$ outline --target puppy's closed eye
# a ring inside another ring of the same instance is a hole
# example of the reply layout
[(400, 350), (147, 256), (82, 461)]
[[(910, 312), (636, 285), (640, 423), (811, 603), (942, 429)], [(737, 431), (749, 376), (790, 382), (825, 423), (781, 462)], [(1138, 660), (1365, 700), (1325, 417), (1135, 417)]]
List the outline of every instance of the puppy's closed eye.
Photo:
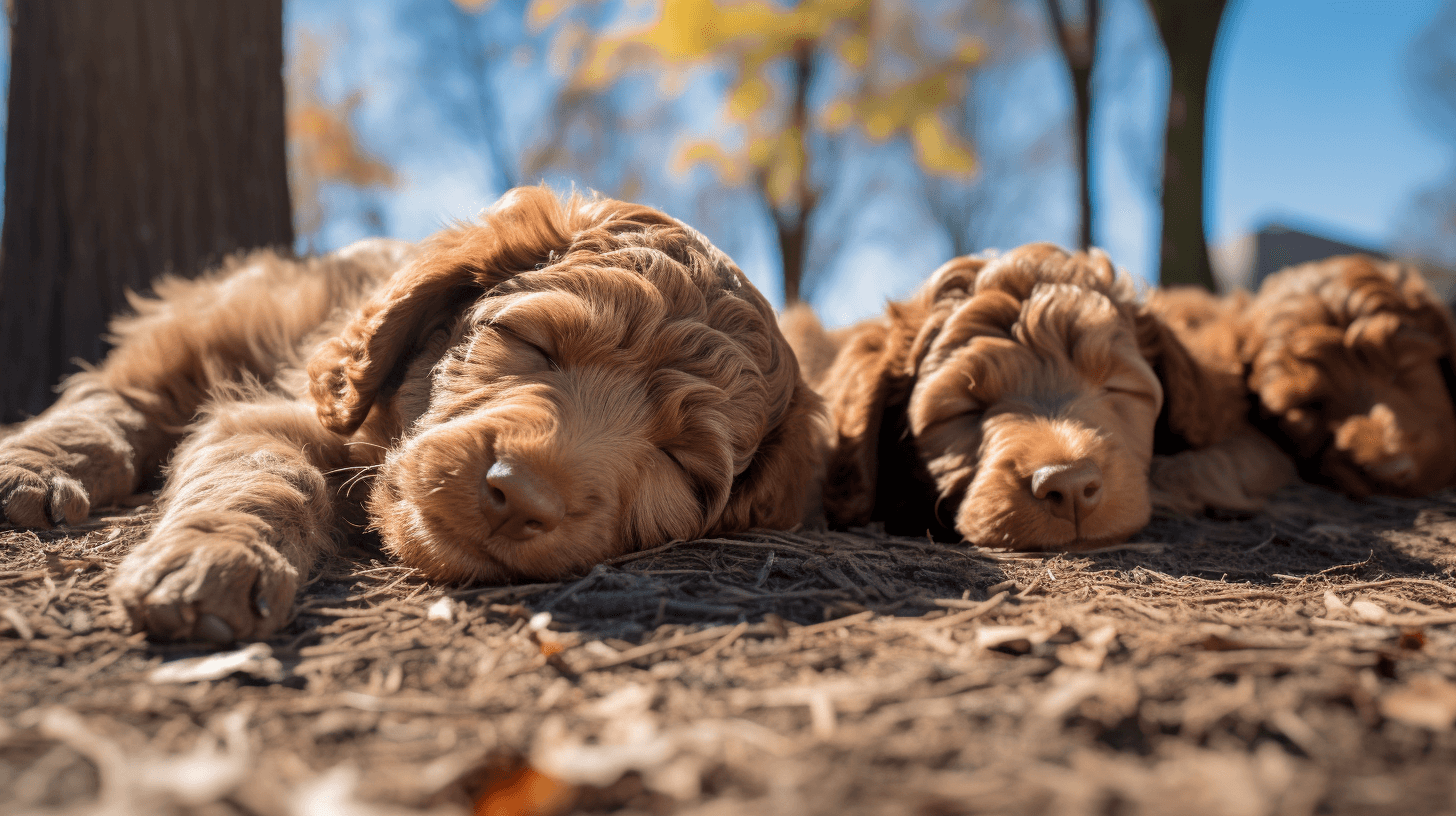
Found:
[[(555, 353), (549, 350), (545, 340), (534, 340), (502, 323), (494, 322), (487, 324), (487, 328), (497, 334), (501, 340), (517, 352), (525, 351), (528, 357), (536, 360), (542, 369), (559, 372), (563, 370)], [(518, 363), (522, 360), (518, 357), (513, 361)]]

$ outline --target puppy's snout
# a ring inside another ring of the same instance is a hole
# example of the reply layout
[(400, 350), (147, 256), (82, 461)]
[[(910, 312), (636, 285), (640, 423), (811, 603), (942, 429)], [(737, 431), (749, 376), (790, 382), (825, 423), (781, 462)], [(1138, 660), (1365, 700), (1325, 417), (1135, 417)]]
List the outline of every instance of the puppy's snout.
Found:
[(497, 461), (488, 469), (482, 484), (481, 506), (494, 534), (518, 540), (526, 540), (555, 529), (566, 516), (564, 499), (547, 478), (519, 462)]
[(1032, 475), (1030, 485), (1032, 494), (1041, 501), (1049, 512), (1058, 517), (1075, 523), (1093, 510), (1102, 498), (1103, 476), (1101, 469), (1090, 459), (1083, 458), (1071, 463), (1045, 466), (1038, 469)]

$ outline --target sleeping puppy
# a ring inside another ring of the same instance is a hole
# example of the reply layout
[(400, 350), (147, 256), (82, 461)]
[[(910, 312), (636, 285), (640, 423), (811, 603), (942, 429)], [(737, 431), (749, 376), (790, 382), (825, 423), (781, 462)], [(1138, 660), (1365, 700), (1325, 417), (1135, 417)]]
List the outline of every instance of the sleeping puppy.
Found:
[(157, 637), (223, 640), (263, 638), (287, 622), (296, 587), (341, 532), (364, 523), (378, 531), (388, 552), (435, 580), (494, 582), (567, 576), (620, 553), (704, 534), (798, 524), (816, 463), (812, 437), (820, 402), (806, 386), (768, 304), (731, 261), (698, 233), (654, 209), (603, 199), (559, 199), (542, 188), (520, 188), (507, 194), (475, 223), (444, 231), (417, 247), (369, 241), (321, 260), (297, 261), (257, 252), (197, 281), (162, 279), (155, 299), (135, 299), (136, 315), (115, 321), (116, 347), (98, 370), (73, 377), (57, 404), (0, 443), (0, 505), (9, 523), (39, 526), (73, 521), (132, 492), (170, 456), (159, 518), (149, 536), (120, 566), (112, 591), (138, 627)]
[(1294, 463), (1250, 420), (1254, 399), (1246, 383), (1242, 354), (1249, 294), (1241, 291), (1226, 297), (1217, 297), (1199, 287), (1178, 287), (1150, 291), (1143, 310), (1184, 348), (1193, 364), (1190, 370), (1198, 378), (1197, 384), (1165, 382), (1165, 389), (1184, 392), (1195, 386), (1201, 398), (1197, 411), (1186, 414), (1178, 433), (1161, 423), (1155, 433), (1155, 453), (1149, 477), (1155, 507), (1191, 515), (1213, 509), (1247, 514), (1262, 509), (1269, 494), (1297, 478)]
[(808, 375), (829, 406), (833, 428), (826, 441), (823, 511), (832, 525), (852, 525), (881, 520), (892, 532), (963, 539), (978, 545), (1031, 550), (1083, 550), (1121, 541), (1148, 523), (1151, 508), (1148, 478), (1156, 428), (1194, 448), (1218, 440), (1208, 428), (1217, 418), (1209, 383), (1173, 333), (1139, 304), (1131, 279), (1117, 272), (1102, 252), (1068, 254), (1049, 244), (1032, 244), (994, 258), (961, 257), (944, 265), (907, 301), (891, 304), (883, 316), (835, 333), (824, 333), (805, 309), (785, 316), (786, 332), (796, 347), (811, 362)]
[(1343, 256), (1291, 268), (1269, 276), (1252, 302), (1245, 321), (1243, 358), (1249, 367), (1249, 386), (1257, 394), (1262, 424), (1297, 459), (1306, 478), (1332, 484), (1352, 496), (1383, 494), (1418, 496), (1456, 484), (1456, 417), (1451, 396), (1456, 392), (1456, 334), (1450, 312), (1432, 295), (1415, 269), (1362, 256)]

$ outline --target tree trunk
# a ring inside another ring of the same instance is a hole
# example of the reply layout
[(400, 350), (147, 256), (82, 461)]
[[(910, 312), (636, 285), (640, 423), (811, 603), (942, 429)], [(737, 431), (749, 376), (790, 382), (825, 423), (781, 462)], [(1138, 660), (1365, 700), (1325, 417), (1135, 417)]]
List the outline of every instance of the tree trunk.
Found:
[(231, 251), (258, 246), (292, 246), (293, 236), (286, 173), (284, 126), (282, 0), (14, 0), (3, 232), (0, 239), (0, 420), (13, 421), (45, 408), (61, 375), (75, 370), (72, 360), (98, 361), (106, 348), (101, 336), (111, 315), (126, 308), (124, 290), (146, 291), (151, 278), (164, 271), (191, 276)]
[(1084, 250), (1091, 247), (1093, 214), (1090, 148), (1091, 80), (1095, 62), (1097, 35), (1100, 9), (1098, 0), (1086, 0), (1086, 18), (1084, 30), (1079, 32), (1071, 27), (1062, 12), (1059, 0), (1045, 0), (1061, 52), (1071, 74), (1074, 103), (1076, 158), (1079, 180), (1079, 202), (1080, 208), (1078, 242), (1079, 248)]
[(1213, 291), (1215, 287), (1204, 229), (1204, 176), (1206, 99), (1214, 48), (1225, 0), (1190, 3), (1183, 0), (1149, 0), (1170, 63), (1170, 94), (1166, 127), (1162, 200), (1162, 229), (1160, 279), (1162, 285), (1199, 285)]
[(813, 46), (807, 42), (795, 47), (792, 79), (793, 101), (790, 116), (790, 126), (800, 141), (799, 174), (793, 186), (793, 199), (789, 208), (773, 207), (773, 213), (780, 248), (785, 307), (798, 303), (806, 293), (803, 288), (807, 243), (808, 219), (818, 199), (810, 180), (809, 137), (810, 118), (807, 99), (809, 88), (813, 78)]

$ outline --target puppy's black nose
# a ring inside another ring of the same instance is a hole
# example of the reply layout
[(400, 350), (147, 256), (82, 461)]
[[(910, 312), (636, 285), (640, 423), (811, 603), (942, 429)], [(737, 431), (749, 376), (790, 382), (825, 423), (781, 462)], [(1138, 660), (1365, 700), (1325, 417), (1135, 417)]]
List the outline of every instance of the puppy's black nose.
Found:
[(484, 514), (492, 526), (492, 533), (518, 540), (526, 540), (555, 529), (563, 519), (566, 513), (564, 500), (548, 480), (519, 462), (497, 461), (488, 470), (483, 481), (481, 503)]
[(1092, 460), (1084, 458), (1070, 463), (1046, 466), (1038, 469), (1033, 473), (1030, 485), (1032, 494), (1041, 501), (1049, 512), (1058, 517), (1076, 523), (1094, 509), (1101, 500), (1103, 479), (1101, 470)]

